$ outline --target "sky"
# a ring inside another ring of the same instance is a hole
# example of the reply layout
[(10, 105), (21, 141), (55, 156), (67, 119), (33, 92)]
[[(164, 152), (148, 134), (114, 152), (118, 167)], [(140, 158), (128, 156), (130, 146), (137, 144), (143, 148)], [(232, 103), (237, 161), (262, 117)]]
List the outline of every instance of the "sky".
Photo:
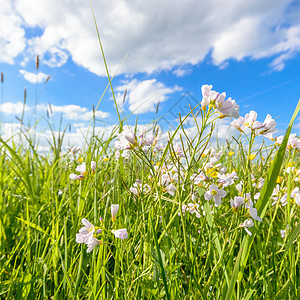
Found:
[[(134, 124), (137, 117), (139, 124), (145, 124), (159, 118), (160, 125), (166, 129), (173, 126), (178, 118), (178, 113), (187, 114), (189, 105), (196, 106), (202, 99), (201, 88), (202, 84), (212, 84), (215, 91), (224, 92), (240, 105), (240, 115), (244, 115), (251, 110), (258, 112), (258, 120), (262, 122), (268, 113), (277, 121), (278, 135), (283, 133), (300, 97), (300, 1), (282, 0), (217, 0), (207, 1), (201, 0), (127, 1), (121, 0), (109, 1), (93, 0), (92, 4), (116, 100), (123, 116), (130, 116), (127, 124)], [(86, 131), (93, 112), (93, 105), (97, 107), (96, 126), (100, 129), (112, 127), (119, 121), (110, 88), (97, 33), (89, 0), (0, 0), (0, 70), (3, 74), (3, 81), (0, 85), (0, 115), (2, 136), (7, 137), (20, 125), (19, 120), (23, 114), (24, 91), (26, 87), (26, 105), (24, 109), (24, 123), (33, 125), (38, 120), (38, 127), (45, 136), (49, 135), (49, 124), (58, 131), (60, 117), (63, 117), (63, 126), (70, 124), (69, 143), (74, 144), (79, 135)], [(300, 119), (297, 119), (293, 132), (300, 134)], [(39, 58), (39, 69), (35, 68), (37, 54)], [(228, 126), (231, 120), (225, 120), (221, 126)], [(156, 117), (155, 113), (158, 101), (160, 106)]]

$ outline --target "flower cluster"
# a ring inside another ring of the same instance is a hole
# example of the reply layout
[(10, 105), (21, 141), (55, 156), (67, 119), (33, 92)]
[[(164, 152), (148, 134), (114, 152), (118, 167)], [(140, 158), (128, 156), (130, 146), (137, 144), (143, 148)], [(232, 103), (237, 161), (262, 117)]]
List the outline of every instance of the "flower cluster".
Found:
[(123, 131), (118, 135), (118, 139), (115, 143), (116, 155), (117, 159), (120, 156), (119, 151), (123, 150), (121, 156), (127, 158), (129, 157), (129, 151), (134, 149), (136, 146), (144, 150), (142, 151), (147, 151), (147, 149), (151, 146), (155, 146), (157, 142), (157, 135), (152, 132), (146, 126), (142, 126), (137, 128), (133, 128), (126, 125), (125, 127), (124, 125)]
[[(266, 166), (262, 164), (264, 150), (253, 147), (255, 137), (264, 136), (278, 144), (282, 144), (283, 136), (272, 138), (277, 126), (275, 121), (269, 113), (263, 122), (257, 121), (257, 112), (251, 111), (244, 116), (239, 116), (239, 105), (230, 98), (226, 99), (226, 94), (213, 91), (211, 85), (203, 85), (201, 89), (202, 93), (201, 110), (201, 129), (197, 128), (203, 136), (196, 143), (196, 138), (185, 139), (180, 136), (180, 143), (175, 142), (174, 135), (169, 134), (169, 139), (159, 141), (157, 127), (151, 128), (144, 126), (124, 126), (122, 132), (118, 135), (114, 145), (116, 158), (124, 157), (124, 168), (139, 158), (143, 166), (142, 177), (138, 170), (130, 184), (126, 185), (127, 191), (135, 202), (135, 206), (139, 205), (138, 199), (165, 200), (179, 206), (179, 215), (182, 217), (193, 218), (186, 213), (196, 217), (195, 221), (203, 215), (208, 214), (217, 214), (221, 211), (223, 215), (229, 215), (234, 216), (234, 228), (244, 228), (247, 234), (252, 235), (250, 228), (254, 226), (254, 221), (263, 222), (255, 207), (265, 181), (264, 177)], [(238, 152), (229, 145), (217, 149), (211, 146), (208, 141), (211, 136), (206, 132), (213, 129), (213, 125), (206, 125), (226, 117), (236, 118), (229, 124), (244, 134), (238, 142)], [(76, 236), (76, 242), (86, 244), (89, 252), (104, 241), (107, 230), (101, 221), (101, 227), (96, 227), (84, 218), (81, 222), (85, 225)], [(273, 205), (281, 203), (282, 206), (286, 205), (288, 199), (300, 206), (300, 190), (295, 185), (289, 195), (286, 186), (278, 184), (274, 190), (272, 196)], [(91, 161), (91, 167), (88, 172), (84, 162), (75, 169), (80, 175), (70, 174), (71, 180), (81, 180), (95, 173), (96, 163)], [(290, 136), (287, 146), (288, 150), (295, 149), (300, 150), (300, 140), (295, 134)], [(291, 175), (293, 182), (300, 181), (300, 171), (290, 165), (283, 171)], [(117, 238), (124, 239), (128, 237), (127, 229), (113, 229), (108, 230)], [(111, 222), (115, 224), (119, 205), (111, 205)], [(241, 158), (242, 163), (240, 168), (233, 160)], [(242, 142), (246, 135), (246, 147)], [(261, 172), (252, 172), (256, 167)], [(198, 115), (193, 115), (196, 123)], [(183, 132), (185, 127), (181, 123)], [(278, 183), (282, 181), (279, 176)], [(130, 161), (135, 155), (135, 160)], [(135, 168), (130, 167), (130, 172)], [(234, 153), (240, 153), (239, 157)], [(190, 143), (185, 143), (187, 139)], [(218, 114), (217, 118), (213, 117)]]
[[(80, 175), (74, 174), (73, 173), (69, 175), (69, 178), (73, 180), (82, 180), (89, 175), (89, 173), (86, 169), (86, 164), (84, 161), (82, 164), (77, 166), (75, 170), (75, 171), (80, 172)], [(92, 161), (91, 163), (90, 174), (95, 174), (96, 166), (96, 162)]]
[[(82, 224), (85, 226), (80, 229), (78, 234), (76, 234), (76, 242), (79, 243), (83, 243), (87, 245), (87, 253), (91, 252), (96, 246), (101, 245), (105, 242), (99, 239), (101, 237), (105, 237), (105, 233), (107, 230), (105, 229), (103, 220), (101, 217), (100, 220), (101, 226), (97, 227), (95, 226), (86, 219), (84, 219), (86, 218), (82, 219)], [(124, 239), (128, 238), (128, 233), (126, 228), (122, 228), (124, 229), (116, 229), (111, 230), (115, 237), (120, 239)], [(116, 217), (119, 207), (119, 205), (112, 204), (111, 207), (112, 222), (114, 223), (116, 219)]]
[(269, 139), (273, 139), (273, 135), (272, 135), (276, 130), (276, 123), (274, 119), (272, 119), (271, 115), (268, 114), (265, 119), (263, 123), (257, 121), (257, 114), (255, 111), (251, 111), (244, 116), (246, 117), (242, 117), (242, 116), (237, 119), (232, 121), (231, 125), (240, 131), (243, 132), (247, 129), (251, 129), (251, 131), (253, 131), (255, 135), (263, 135)]
[(201, 105), (204, 110), (208, 105), (216, 109), (220, 114), (220, 118), (229, 117), (239, 118), (239, 105), (236, 104), (235, 100), (232, 100), (231, 97), (226, 100), (226, 93), (224, 92), (220, 94), (220, 93), (213, 90), (212, 89), (212, 85), (203, 85), (201, 88), (203, 99), (202, 97)]

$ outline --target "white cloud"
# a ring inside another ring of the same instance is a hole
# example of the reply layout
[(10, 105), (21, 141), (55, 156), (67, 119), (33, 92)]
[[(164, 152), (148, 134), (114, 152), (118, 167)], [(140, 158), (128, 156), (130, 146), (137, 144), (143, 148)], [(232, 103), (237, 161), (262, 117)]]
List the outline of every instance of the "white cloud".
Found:
[[(38, 152), (47, 152), (51, 150), (51, 147), (49, 143), (53, 143), (53, 134), (57, 139), (60, 134), (61, 137), (61, 132), (56, 131), (52, 131), (48, 129), (42, 131), (36, 130), (32, 127), (33, 128), (25, 128), (25, 126), (21, 127), (20, 123), (2, 123), (0, 129), (0, 133), (3, 140), (7, 141), (13, 139), (14, 143), (18, 144), (27, 145), (28, 141), (24, 136), (25, 134), (29, 139), (34, 136), (37, 144), (38, 144)], [(83, 147), (86, 139), (89, 140), (94, 132), (99, 138), (103, 138), (103, 140), (107, 140), (113, 132), (115, 126), (108, 126), (104, 127), (96, 126), (93, 131), (88, 127), (83, 126), (79, 128), (76, 128), (74, 132), (65, 132), (62, 148), (64, 151), (68, 152), (66, 148), (68, 146), (76, 146)]]
[[(45, 111), (48, 109), (49, 112), (54, 114), (57, 113), (62, 113), (65, 119), (70, 120), (83, 121), (87, 121), (91, 120), (93, 116), (93, 112), (92, 110), (88, 110), (86, 107), (82, 107), (78, 105), (65, 105), (63, 106), (51, 105), (51, 107), (44, 105), (38, 105), (37, 108), (38, 111)], [(107, 112), (105, 112), (97, 110), (95, 114), (96, 119), (97, 118), (101, 118), (101, 119), (109, 117), (111, 115)]]
[(180, 68), (176, 68), (172, 73), (178, 77), (182, 77), (191, 73), (191, 69), (187, 69), (179, 67)]
[(12, 5), (12, 1), (0, 0), (0, 29), (1, 27), (0, 34), (0, 62), (6, 62), (11, 64), (14, 62), (14, 58), (20, 54), (24, 50), (26, 46), (25, 34), (25, 30), (21, 27), (22, 23), (22, 19), (17, 15)]
[(38, 72), (37, 74), (29, 72), (25, 70), (22, 69), (18, 71), (23, 75), (25, 80), (29, 81), (31, 83), (40, 83), (44, 81), (50, 76), (42, 72)]
[[(152, 72), (164, 69), (170, 70), (176, 66), (193, 65), (202, 61), (210, 52), (214, 64), (225, 67), (227, 59), (241, 60), (246, 57), (256, 59), (272, 57), (271, 67), (278, 70), (283, 68), (287, 60), (300, 51), (300, 2), (289, 0), (254, 0), (250, 1), (238, 0), (213, 0), (209, 2), (203, 0), (173, 1), (148, 0), (143, 2), (117, 0), (115, 1), (93, 1), (94, 9), (110, 72), (114, 72), (128, 51), (129, 55), (120, 67), (119, 73)], [(106, 74), (100, 51), (90, 6), (86, 0), (17, 0), (13, 2), (0, 0), (1, 7), (0, 20), (1, 29), (0, 38), (0, 60), (12, 63), (13, 59), (26, 47), (26, 53), (34, 59), (38, 53), (42, 61), (51, 66), (62, 66), (70, 58), (79, 65), (99, 75)], [(42, 30), (42, 35), (25, 38), (24, 28), (38, 28)], [(180, 76), (183, 69), (179, 69), (175, 72)]]
[(24, 108), (24, 111), (29, 111), (30, 109), (31, 108), (27, 105), (23, 106), (25, 105), (20, 101), (16, 103), (9, 102), (5, 102), (1, 104), (0, 105), (0, 111), (1, 113), (10, 114), (21, 114), (23, 111)]
[(133, 80), (122, 85), (116, 88), (116, 96), (118, 104), (122, 105), (123, 98), (125, 89), (127, 89), (127, 94), (126, 98), (128, 102), (130, 111), (136, 114), (141, 113), (151, 112), (155, 111), (158, 102), (162, 103), (167, 100), (168, 96), (173, 93), (182, 89), (178, 86), (172, 87), (174, 88), (167, 87), (162, 83), (157, 81), (156, 79), (152, 79), (141, 81), (136, 80), (138, 79), (133, 79)]

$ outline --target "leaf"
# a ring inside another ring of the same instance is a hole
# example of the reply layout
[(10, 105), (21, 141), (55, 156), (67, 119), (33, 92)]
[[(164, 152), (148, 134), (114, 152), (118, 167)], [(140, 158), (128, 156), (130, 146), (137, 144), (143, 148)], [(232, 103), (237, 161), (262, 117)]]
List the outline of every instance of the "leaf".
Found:
[(24, 277), (22, 285), (22, 299), (28, 299), (28, 296), (31, 289), (31, 280), (32, 276), (31, 273), (29, 273)]
[(285, 252), (284, 253), (284, 257), (288, 252), (288, 251), (292, 244), (299, 234), (300, 232), (300, 222), (297, 227), (295, 229), (289, 236), (289, 238), (286, 244)]
[(288, 288), (289, 286), (290, 279), (288, 279), (288, 280), (284, 285), (278, 292), (275, 296), (274, 300), (278, 300), (287, 299)]
[(23, 222), (33, 228), (47, 235), (49, 234), (45, 231), (39, 226), (34, 223), (27, 220), (25, 220), (21, 218), (16, 217), (16, 219), (21, 220), (19, 221)]
[(233, 294), (235, 285), (237, 280), (239, 269), (240, 261), (243, 248), (241, 248), (236, 259), (236, 260), (233, 271), (231, 279), (229, 285), (226, 295), (224, 299), (229, 300), (233, 298), (232, 295)]

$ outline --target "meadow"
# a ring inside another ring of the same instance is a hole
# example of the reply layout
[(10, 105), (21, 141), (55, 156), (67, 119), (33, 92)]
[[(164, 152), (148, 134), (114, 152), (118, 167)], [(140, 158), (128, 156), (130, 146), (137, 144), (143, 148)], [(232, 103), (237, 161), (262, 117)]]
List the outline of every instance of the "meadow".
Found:
[[(269, 114), (261, 123), (253, 110), (243, 117), (239, 117), (238, 106), (234, 100), (212, 90), (212, 86), (204, 85), (202, 89), (202, 101), (184, 116), (179, 115), (178, 128), (163, 134), (156, 121), (145, 126), (128, 126), (125, 118), (119, 114), (120, 122), (112, 129), (108, 139), (96, 134), (91, 126), (91, 134), (82, 148), (72, 144), (67, 150), (63, 146), (65, 130), (53, 132), (49, 153), (40, 152), (37, 139), (21, 124), (17, 135), (22, 142), (15, 142), (14, 136), (8, 140), (0, 139), (0, 183), (1, 187), (0, 200), (0, 298), (5, 299), (300, 299), (299, 264), (300, 245), (299, 241), (300, 177), (299, 157), (300, 141), (290, 130), (299, 110), (298, 104), (284, 136), (274, 137), (276, 123)], [(235, 134), (231, 139), (217, 145), (210, 142), (219, 118), (230, 118)], [(187, 122), (196, 128), (196, 134), (190, 136), (185, 125)]]
[[(48, 152), (41, 151), (36, 127), (25, 124), (23, 111), (18, 132), (8, 138), (0, 137), (0, 299), (300, 299), (299, 259), (300, 168), (299, 158), (300, 140), (291, 130), (300, 108), (300, 100), (295, 110), (284, 136), (276, 136), (276, 121), (268, 114), (264, 119), (252, 110), (244, 116), (239, 116), (239, 105), (225, 94), (214, 91), (211, 85), (202, 85), (199, 103), (183, 115), (179, 115), (176, 129), (162, 131), (155, 116), (153, 123), (129, 125), (128, 118), (119, 111), (112, 84), (113, 77), (109, 74), (96, 22), (94, 18), (101, 50), (107, 72), (108, 84), (103, 94), (110, 88), (119, 122), (101, 134), (96, 132), (95, 113), (100, 104), (102, 97), (95, 108), (89, 131), (85, 136), (83, 146), (76, 141), (66, 149), (64, 141), (67, 127), (56, 130), (50, 121), (46, 119), (50, 132)], [(232, 138), (215, 142), (214, 136), (219, 120), (230, 119), (229, 125), (233, 133)]]

